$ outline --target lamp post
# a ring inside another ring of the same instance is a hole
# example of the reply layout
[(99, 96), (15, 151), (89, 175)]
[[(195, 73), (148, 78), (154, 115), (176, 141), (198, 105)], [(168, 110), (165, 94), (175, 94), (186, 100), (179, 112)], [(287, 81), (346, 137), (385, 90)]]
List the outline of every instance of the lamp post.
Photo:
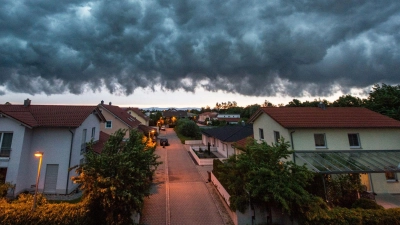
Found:
[(36, 207), (37, 198), (38, 186), (40, 175), (41, 166), (42, 162), (43, 152), (36, 151), (34, 155), (36, 156), (34, 157), (39, 157), (38, 171), (37, 175), (35, 191), (34, 198), (33, 202), (32, 211), (34, 211)]

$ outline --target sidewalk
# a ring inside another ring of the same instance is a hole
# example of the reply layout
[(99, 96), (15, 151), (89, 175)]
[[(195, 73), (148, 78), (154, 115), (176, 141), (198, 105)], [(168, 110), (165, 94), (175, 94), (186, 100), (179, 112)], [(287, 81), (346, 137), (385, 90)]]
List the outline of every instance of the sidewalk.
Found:
[(142, 212), (140, 224), (146, 225), (165, 224), (190, 224), (207, 225), (211, 224), (215, 225), (219, 225), (233, 224), (229, 217), (212, 184), (207, 182), (208, 176), (207, 171), (211, 170), (212, 166), (206, 167), (196, 166), (190, 157), (185, 147), (180, 141), (173, 130), (168, 128), (166, 132), (161, 133), (168, 138), (170, 145), (164, 148), (157, 146), (156, 153), (161, 157), (160, 159), (163, 163), (157, 170), (154, 180), (154, 184), (151, 191), (152, 195), (145, 201), (143, 212)]

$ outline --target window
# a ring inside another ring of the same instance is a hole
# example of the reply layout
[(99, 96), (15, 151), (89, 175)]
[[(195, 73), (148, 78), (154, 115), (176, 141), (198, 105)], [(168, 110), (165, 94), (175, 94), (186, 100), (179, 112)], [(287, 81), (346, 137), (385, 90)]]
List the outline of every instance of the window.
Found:
[(347, 135), (349, 136), (348, 137), (350, 148), (360, 148), (361, 146), (360, 147), (359, 134), (357, 133), (351, 133)]
[(259, 128), (259, 136), (260, 140), (264, 140), (264, 133), (262, 128)]
[(106, 121), (105, 126), (105, 128), (109, 128), (108, 129), (112, 128), (112, 121)]
[(95, 138), (95, 130), (96, 130), (94, 126), (92, 129), (91, 135), (91, 139), (94, 140)]
[(326, 144), (325, 134), (321, 133), (323, 134), (314, 134), (315, 146), (317, 148), (325, 148), (327, 147)]
[(393, 172), (394, 169), (397, 169), (393, 166), (391, 166), (385, 169), (388, 169), (385, 171), (385, 175), (387, 182), (397, 182), (398, 180), (397, 181), (397, 176), (396, 172)]
[(274, 131), (274, 139), (275, 143), (278, 143), (280, 139), (280, 133), (278, 131)]
[(86, 139), (87, 129), (83, 129), (82, 135), (81, 146), (81, 151), (80, 153), (82, 154), (86, 152)]
[(0, 153), (0, 157), (10, 157), (11, 148), (13, 133), (0, 133), (0, 140), (1, 146)]

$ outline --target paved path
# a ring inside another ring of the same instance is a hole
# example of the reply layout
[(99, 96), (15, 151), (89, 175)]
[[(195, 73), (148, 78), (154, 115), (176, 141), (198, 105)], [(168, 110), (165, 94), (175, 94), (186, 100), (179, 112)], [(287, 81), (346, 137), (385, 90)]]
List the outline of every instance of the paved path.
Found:
[(222, 225), (229, 224), (233, 224), (229, 217), (223, 204), (211, 183), (207, 183), (207, 171), (213, 168), (209, 167), (196, 166), (190, 157), (185, 146), (180, 141), (173, 130), (169, 128), (161, 132), (160, 136), (165, 136), (168, 138), (170, 145), (163, 148), (157, 145), (156, 152), (161, 158), (159, 159), (164, 163), (159, 166), (156, 172), (150, 198), (145, 199), (144, 208), (141, 217), (140, 224), (146, 225), (175, 224)]

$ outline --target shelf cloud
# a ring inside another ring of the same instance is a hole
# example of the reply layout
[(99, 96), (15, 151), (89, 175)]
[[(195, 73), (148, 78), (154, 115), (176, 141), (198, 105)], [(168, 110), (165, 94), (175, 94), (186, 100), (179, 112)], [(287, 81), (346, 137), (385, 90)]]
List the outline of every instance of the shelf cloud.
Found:
[(396, 84), (400, 83), (400, 1), (309, 1), (305, 0), (279, 1), (252, 0), (246, 1), (230, 0), (226, 1), (204, 0), (169, 0), (102, 0), (95, 1), (75, 0), (65, 1), (43, 0), (28, 1), (18, 0), (7, 0), (0, 5), (0, 85), (13, 92), (34, 94), (39, 93), (54, 94), (68, 92), (78, 94), (91, 89), (95, 91), (104, 86), (112, 93), (132, 94), (137, 88), (153, 88), (160, 85), (163, 90), (179, 90), (194, 91), (197, 86), (209, 91), (223, 91), (252, 96), (274, 96), (278, 94), (287, 96), (328, 95), (339, 89), (345, 93), (352, 88), (362, 88), (381, 82)]

